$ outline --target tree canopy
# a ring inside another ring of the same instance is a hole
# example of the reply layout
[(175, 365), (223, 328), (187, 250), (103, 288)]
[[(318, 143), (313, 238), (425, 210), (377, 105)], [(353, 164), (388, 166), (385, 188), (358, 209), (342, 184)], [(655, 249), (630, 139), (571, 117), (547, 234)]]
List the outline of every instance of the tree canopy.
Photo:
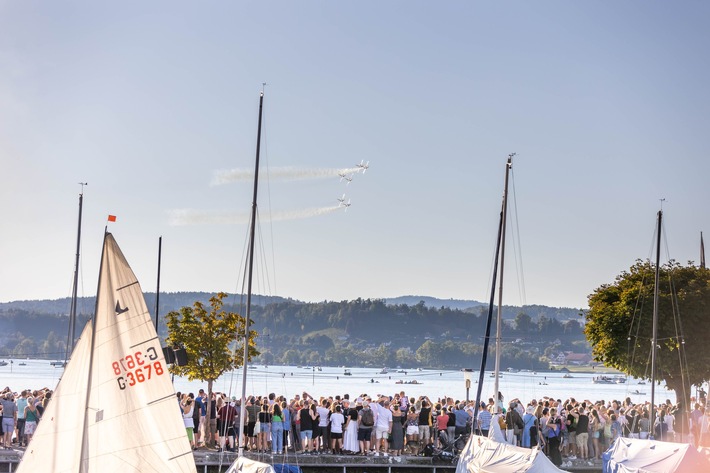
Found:
[[(662, 379), (676, 392), (677, 400), (688, 400), (691, 386), (710, 380), (710, 352), (707, 348), (710, 331), (710, 271), (693, 265), (683, 266), (672, 260), (660, 268), (658, 307), (658, 350), (656, 356), (656, 380)], [(600, 286), (589, 297), (589, 310), (586, 315), (585, 335), (592, 346), (595, 360), (616, 368), (636, 377), (649, 379), (651, 375), (650, 363), (655, 272), (655, 265), (649, 262), (637, 261), (629, 270), (620, 274), (613, 283)]]
[[(243, 363), (243, 336), (245, 329), (245, 318), (234, 312), (223, 311), (223, 300), (228, 294), (219, 293), (210, 299), (210, 311), (199, 300), (191, 307), (183, 307), (178, 311), (172, 311), (166, 315), (168, 334), (166, 341), (170, 347), (185, 347), (188, 357), (188, 363), (184, 366), (173, 365), (170, 370), (175, 374), (186, 377), (190, 380), (197, 379), (208, 382), (208, 391), (211, 392), (211, 383), (226, 372), (236, 368)], [(259, 355), (256, 346), (256, 331), (249, 330), (249, 359)], [(242, 340), (237, 344), (237, 339)]]

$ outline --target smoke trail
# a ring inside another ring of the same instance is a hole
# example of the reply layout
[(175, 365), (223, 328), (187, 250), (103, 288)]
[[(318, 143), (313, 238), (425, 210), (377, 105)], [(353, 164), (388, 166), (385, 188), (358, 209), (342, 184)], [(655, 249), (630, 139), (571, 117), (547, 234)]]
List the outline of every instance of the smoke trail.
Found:
[[(342, 169), (330, 168), (306, 168), (284, 167), (277, 167), (275, 168), (269, 168), (268, 172), (259, 175), (268, 175), (269, 178), (291, 181), (297, 180), (320, 179), (338, 177), (340, 173), (345, 175), (357, 173), (363, 169), (356, 167)], [(236, 169), (215, 171), (211, 184), (211, 186), (216, 186), (239, 181), (251, 181), (254, 177), (254, 170), (240, 169)]]
[[(214, 224), (218, 225), (239, 224), (247, 224), (250, 220), (250, 214), (244, 213), (235, 213), (212, 211), (206, 211), (190, 209), (177, 209), (169, 211), (169, 224), (173, 226), (196, 225)], [(330, 206), (328, 207), (314, 208), (290, 211), (275, 212), (269, 215), (261, 215), (261, 221), (278, 221), (293, 220), (309, 218), (327, 214), (340, 210), (342, 206)]]

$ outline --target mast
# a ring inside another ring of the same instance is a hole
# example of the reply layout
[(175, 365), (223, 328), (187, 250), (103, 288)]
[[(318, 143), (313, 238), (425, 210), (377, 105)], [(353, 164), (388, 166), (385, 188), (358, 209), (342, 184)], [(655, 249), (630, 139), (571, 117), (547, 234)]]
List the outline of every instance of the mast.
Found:
[[(263, 88), (260, 94), (259, 109), (255, 166), (252, 209), (249, 244), (248, 255), (248, 280), (247, 299), (244, 334), (243, 368), (242, 377), (242, 387), (240, 417), (240, 433), (244, 433), (246, 409), (246, 392), (247, 370), (249, 347), (249, 333), (252, 289), (256, 218), (257, 210), (258, 181), (262, 119), (264, 93)], [(243, 456), (244, 445), (240, 441), (239, 445), (238, 456)], [(240, 439), (245, 437), (240, 434)]]
[(159, 301), (160, 287), (161, 265), (162, 241), (162, 236), (160, 236), (159, 239), (158, 257), (157, 276), (156, 300), (155, 305), (155, 324), (156, 334), (158, 333), (159, 315)]
[(69, 337), (64, 362), (66, 363), (72, 352), (74, 346), (76, 326), (77, 297), (78, 287), (78, 276), (80, 256), (81, 231), (82, 221), (83, 197), (83, 187), (88, 183), (79, 183), (82, 187), (82, 191), (79, 196), (79, 203), (78, 224), (77, 239), (75, 263), (75, 267), (72, 294), (69, 318)]
[(705, 254), (703, 236), (702, 231), (700, 234), (700, 266), (701, 270), (706, 268), (705, 259)]
[(99, 309), (104, 262), (104, 258), (106, 251), (106, 240), (108, 232), (106, 227), (104, 235), (96, 296), (94, 314), (90, 322), (92, 324), (91, 331), (91, 348), (89, 356), (89, 360), (87, 382), (85, 399), (83, 408), (84, 412), (83, 427), (81, 437), (81, 448), (79, 460), (79, 473), (87, 472), (88, 460), (85, 464), (84, 458), (88, 455), (88, 446), (86, 437), (89, 421), (89, 412), (92, 410), (89, 404), (93, 374), (93, 368), (95, 347), (97, 326), (96, 319)]
[(505, 249), (505, 241), (507, 210), (508, 187), (510, 170), (512, 167), (512, 158), (516, 153), (511, 153), (506, 164), (506, 170), (500, 229), (501, 233), (500, 240), (500, 273), (498, 297), (497, 329), (496, 340), (495, 372), (494, 393), (496, 404), (498, 407), (499, 397), (499, 378), (500, 366), (501, 344), (502, 320), (503, 281)]
[(474, 413), (474, 425), (477, 421), (477, 416), (480, 406), (483, 385), (488, 352), (490, 337), (494, 302), (495, 298), (495, 290), (497, 278), (498, 264), (499, 258), (503, 217), (503, 212), (501, 211), (497, 238), (492, 281), (491, 292), (484, 342), (478, 381)]
[(657, 341), (658, 333), (658, 310), (660, 263), (661, 232), (662, 226), (662, 210), (658, 210), (658, 214), (656, 262), (654, 288), (653, 309), (652, 336), (651, 371), (651, 395), (650, 430), (650, 437), (653, 438), (655, 422), (655, 386)]

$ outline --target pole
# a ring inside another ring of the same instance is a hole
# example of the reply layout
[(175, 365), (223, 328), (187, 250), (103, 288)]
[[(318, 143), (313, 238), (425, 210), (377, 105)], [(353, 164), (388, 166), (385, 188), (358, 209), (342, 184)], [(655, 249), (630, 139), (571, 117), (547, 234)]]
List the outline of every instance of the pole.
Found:
[(157, 274), (156, 302), (155, 305), (155, 324), (156, 334), (158, 333), (159, 315), (159, 300), (160, 288), (161, 266), (162, 240), (162, 236), (160, 236), (159, 239), (158, 257)]
[[(240, 440), (245, 433), (246, 397), (246, 387), (247, 369), (249, 349), (249, 335), (253, 272), (255, 237), (255, 226), (257, 210), (258, 180), (262, 118), (264, 93), (263, 89), (260, 95), (256, 153), (253, 193), (252, 211), (250, 231), (248, 271), (248, 287), (244, 334), (243, 364), (241, 406), (240, 419)], [(244, 443), (240, 441), (238, 455), (243, 456)]]
[(652, 338), (651, 369), (651, 404), (649, 438), (653, 438), (655, 422), (655, 386), (657, 341), (658, 333), (658, 305), (660, 270), (660, 254), (661, 240), (662, 218), (662, 210), (658, 210), (657, 242), (656, 255), (656, 262), (654, 288), (653, 309)]
[(507, 210), (508, 187), (509, 177), (509, 173), (512, 166), (512, 158), (516, 153), (511, 153), (506, 164), (506, 169), (504, 190), (502, 210), (500, 249), (500, 271), (498, 300), (497, 327), (496, 344), (495, 373), (494, 394), (497, 407), (499, 400), (499, 377), (500, 367), (501, 345), (502, 320), (503, 316), (502, 311), (504, 271), (505, 241)]
[(87, 183), (79, 183), (82, 187), (82, 191), (79, 196), (79, 209), (78, 222), (77, 241), (75, 261), (75, 270), (74, 274), (72, 294), (70, 310), (70, 335), (65, 358), (65, 364), (70, 356), (74, 346), (74, 342), (76, 338), (76, 319), (77, 303), (78, 281), (78, 276), (80, 256), (81, 230), (83, 202), (83, 186), (87, 185)]

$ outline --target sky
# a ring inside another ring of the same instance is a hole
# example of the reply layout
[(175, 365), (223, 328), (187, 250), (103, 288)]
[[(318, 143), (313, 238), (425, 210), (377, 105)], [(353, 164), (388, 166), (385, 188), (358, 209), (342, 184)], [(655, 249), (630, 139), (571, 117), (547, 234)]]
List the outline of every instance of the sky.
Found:
[[(495, 2), (467, 1), (124, 1), (120, 2), (0, 0), (0, 302), (70, 297), (76, 250), (79, 193), (84, 195), (79, 295), (95, 295), (104, 227), (109, 213), (118, 216), (109, 226), (146, 292), (156, 289), (158, 237), (162, 236), (161, 291), (240, 291), (244, 278), (260, 91), (265, 89), (258, 208), (254, 292), (312, 301), (416, 295), (488, 301), (507, 155), (514, 152), (506, 252), (504, 303), (585, 308), (588, 295), (641, 259), (651, 258), (657, 210), (664, 208), (664, 259), (699, 262), (700, 231), (708, 231), (710, 107), (709, 3), (702, 1), (517, 1)], [(351, 204), (346, 213), (336, 200), (345, 193)], [(371, 167), (364, 173), (354, 171), (362, 159)], [(343, 169), (353, 178), (349, 184), (337, 176)]]

